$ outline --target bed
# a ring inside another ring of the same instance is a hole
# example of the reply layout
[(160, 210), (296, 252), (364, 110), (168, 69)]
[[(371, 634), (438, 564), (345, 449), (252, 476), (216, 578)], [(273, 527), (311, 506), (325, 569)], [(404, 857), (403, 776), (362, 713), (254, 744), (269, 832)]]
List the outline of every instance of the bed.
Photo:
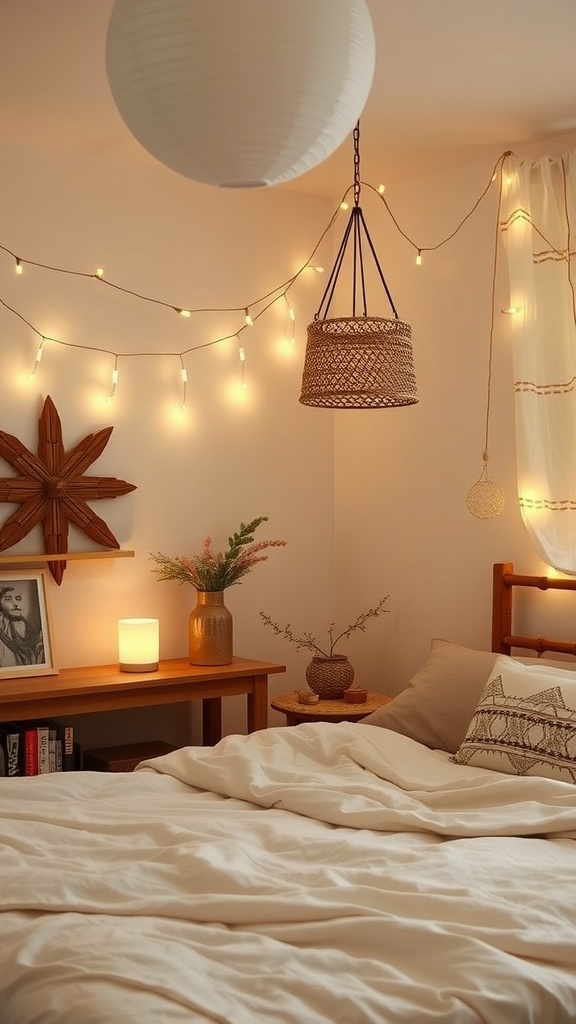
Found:
[[(74, 772), (0, 780), (0, 1019), (3, 1024), (403, 1024), (565, 1024), (576, 1021), (576, 673), (533, 656), (535, 652), (566, 650), (513, 635), (511, 595), (531, 577), (517, 576), (510, 562), (494, 566), (494, 651), (476, 651), (436, 638), (425, 663), (398, 697), (361, 723), (310, 723), (226, 737), (214, 747), (187, 747), (141, 764), (133, 773)], [(528, 656), (505, 653), (505, 647), (528, 647)]]

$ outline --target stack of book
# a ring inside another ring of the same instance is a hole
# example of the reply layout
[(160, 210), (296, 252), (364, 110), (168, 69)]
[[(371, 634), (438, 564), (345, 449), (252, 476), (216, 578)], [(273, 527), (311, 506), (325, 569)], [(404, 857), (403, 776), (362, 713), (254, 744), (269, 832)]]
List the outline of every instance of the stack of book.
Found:
[(79, 765), (78, 749), (74, 742), (74, 730), (72, 726), (49, 720), (33, 720), (16, 722), (0, 723), (0, 776), (33, 776), (46, 773), (75, 770)]

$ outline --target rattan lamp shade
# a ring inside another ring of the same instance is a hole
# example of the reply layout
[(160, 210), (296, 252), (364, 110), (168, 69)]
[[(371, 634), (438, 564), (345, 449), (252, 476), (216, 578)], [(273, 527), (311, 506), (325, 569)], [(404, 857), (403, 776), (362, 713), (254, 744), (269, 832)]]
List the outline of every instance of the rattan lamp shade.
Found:
[(412, 351), (410, 325), (401, 320), (367, 316), (316, 320), (308, 326), (308, 338), (303, 372), (300, 402), (305, 405), (334, 408), (378, 408), (411, 405), (418, 401)]
[(369, 96), (375, 65), (375, 38), (366, 0), (116, 0), (108, 28), (106, 51), (108, 81), (119, 112), (133, 135), (153, 156), (182, 175), (207, 184), (225, 187), (257, 187), (273, 185), (297, 177), (324, 161), (349, 136)]
[[(415, 404), (418, 400), (413, 360), (410, 325), (399, 318), (383, 273), (359, 202), (361, 189), (359, 149), (359, 122), (353, 131), (354, 153), (354, 204), (332, 269), (314, 321), (309, 325), (300, 399), (300, 404), (334, 409), (398, 407)], [(370, 255), (394, 315), (394, 319), (368, 315), (364, 248)], [(351, 272), (351, 316), (329, 317), (329, 311), (347, 254), (350, 258)]]

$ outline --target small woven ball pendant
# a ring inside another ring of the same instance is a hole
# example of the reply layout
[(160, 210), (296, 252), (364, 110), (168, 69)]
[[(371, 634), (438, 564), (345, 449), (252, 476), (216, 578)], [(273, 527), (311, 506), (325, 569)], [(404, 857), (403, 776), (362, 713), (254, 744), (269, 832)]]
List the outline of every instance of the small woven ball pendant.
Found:
[(495, 518), (501, 514), (505, 505), (504, 493), (498, 484), (486, 479), (479, 481), (470, 488), (466, 498), (466, 505), (471, 514), (481, 519), (488, 519)]

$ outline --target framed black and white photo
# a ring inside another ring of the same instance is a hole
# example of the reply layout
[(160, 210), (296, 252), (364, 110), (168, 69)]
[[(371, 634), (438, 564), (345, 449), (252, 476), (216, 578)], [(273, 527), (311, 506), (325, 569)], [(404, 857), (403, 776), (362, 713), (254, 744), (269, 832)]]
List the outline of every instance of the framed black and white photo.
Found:
[(57, 672), (54, 658), (49, 607), (46, 590), (46, 571), (0, 571), (0, 679), (20, 676), (47, 675)]

